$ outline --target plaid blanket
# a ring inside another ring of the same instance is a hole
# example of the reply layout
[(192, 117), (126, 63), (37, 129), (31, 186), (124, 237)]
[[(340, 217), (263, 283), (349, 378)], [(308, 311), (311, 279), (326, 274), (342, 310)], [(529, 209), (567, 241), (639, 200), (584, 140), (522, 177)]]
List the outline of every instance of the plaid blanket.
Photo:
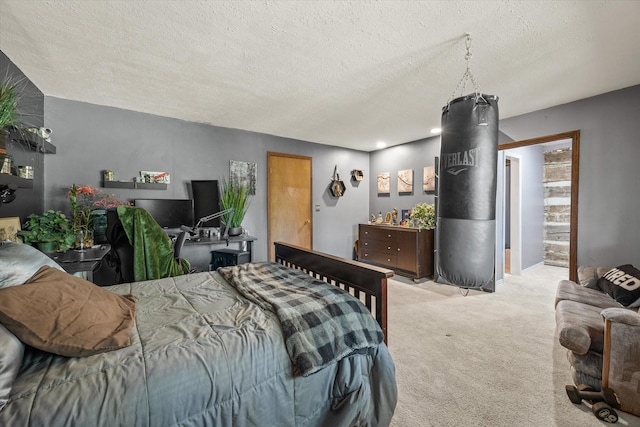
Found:
[(218, 272), (245, 297), (262, 308), (273, 312), (278, 316), (283, 330), (286, 348), (292, 362), (294, 375), (307, 376), (334, 362), (354, 353), (362, 353), (374, 348), (383, 342), (383, 333), (377, 322), (364, 305), (354, 297), (338, 287), (316, 279), (301, 271), (288, 268), (278, 263), (262, 262), (229, 267), (219, 268)]

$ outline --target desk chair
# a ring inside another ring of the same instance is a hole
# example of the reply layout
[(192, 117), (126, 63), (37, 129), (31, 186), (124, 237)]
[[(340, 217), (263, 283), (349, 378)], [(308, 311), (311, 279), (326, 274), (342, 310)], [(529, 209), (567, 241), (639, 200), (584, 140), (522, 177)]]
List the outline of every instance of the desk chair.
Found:
[[(134, 249), (129, 240), (115, 208), (107, 211), (107, 224), (106, 237), (111, 247), (110, 253), (107, 255), (109, 263), (115, 270), (116, 274), (115, 283), (128, 283), (136, 281), (134, 270)], [(182, 249), (186, 238), (186, 231), (181, 231), (173, 242), (173, 254), (174, 260), (178, 261)], [(168, 239), (171, 239), (166, 234), (162, 234)], [(161, 227), (156, 224), (159, 229)]]

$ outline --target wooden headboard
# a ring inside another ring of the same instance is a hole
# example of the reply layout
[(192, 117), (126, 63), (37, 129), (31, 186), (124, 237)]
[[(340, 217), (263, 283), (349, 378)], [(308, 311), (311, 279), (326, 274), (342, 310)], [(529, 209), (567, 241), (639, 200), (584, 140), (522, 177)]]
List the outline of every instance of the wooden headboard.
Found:
[(304, 271), (311, 275), (315, 278), (337, 286), (353, 295), (365, 304), (379, 324), (384, 334), (385, 343), (388, 344), (387, 323), (387, 279), (394, 275), (393, 271), (350, 260), (345, 259), (281, 242), (275, 242), (275, 255), (276, 261), (286, 266)]

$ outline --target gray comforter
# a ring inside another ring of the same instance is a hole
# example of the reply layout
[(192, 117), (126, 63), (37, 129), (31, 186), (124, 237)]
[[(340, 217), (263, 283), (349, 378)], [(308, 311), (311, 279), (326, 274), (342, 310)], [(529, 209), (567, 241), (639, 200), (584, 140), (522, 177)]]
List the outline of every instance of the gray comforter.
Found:
[(30, 349), (26, 352), (21, 371), (14, 384), (8, 404), (0, 413), (1, 426), (252, 426), (315, 426), (388, 425), (395, 407), (397, 395), (394, 366), (385, 345), (381, 344), (368, 354), (353, 354), (309, 376), (293, 376), (291, 362), (284, 345), (280, 324), (276, 316), (244, 298), (217, 273), (200, 273), (173, 278), (108, 287), (118, 294), (132, 293), (138, 300), (138, 310), (130, 347), (84, 358), (66, 358)]

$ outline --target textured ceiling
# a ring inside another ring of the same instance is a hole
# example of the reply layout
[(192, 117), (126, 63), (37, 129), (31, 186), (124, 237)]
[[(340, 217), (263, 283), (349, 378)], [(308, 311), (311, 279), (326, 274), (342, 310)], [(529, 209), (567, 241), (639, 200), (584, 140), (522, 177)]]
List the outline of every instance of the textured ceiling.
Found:
[[(0, 0), (0, 48), (46, 95), (221, 126), (370, 151), (381, 141), (394, 145), (430, 136), (429, 130), (439, 125), (442, 106), (451, 98), (466, 68), (464, 33), (471, 33), (471, 69), (484, 93), (499, 95), (500, 118), (518, 115), (640, 83), (640, 1), (182, 1), (16, 1)], [(468, 84), (464, 93), (473, 92)]]

